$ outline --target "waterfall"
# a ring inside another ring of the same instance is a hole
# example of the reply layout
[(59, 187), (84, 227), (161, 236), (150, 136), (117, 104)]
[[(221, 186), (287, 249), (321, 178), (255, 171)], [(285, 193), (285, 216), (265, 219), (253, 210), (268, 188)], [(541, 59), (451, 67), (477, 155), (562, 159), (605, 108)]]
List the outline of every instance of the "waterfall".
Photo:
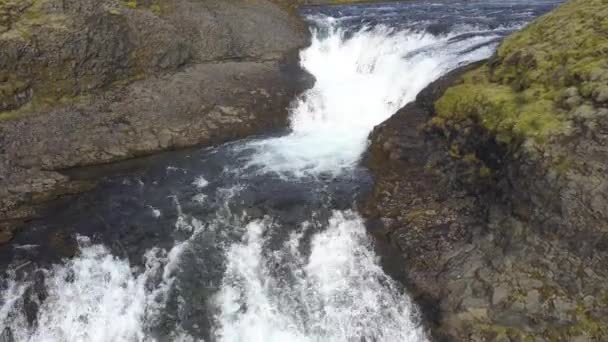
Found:
[(352, 169), (365, 149), (367, 136), (374, 127), (387, 119), (400, 108), (412, 101), (423, 88), (446, 72), (462, 64), (487, 58), (493, 51), (500, 35), (486, 32), (463, 39), (455, 39), (468, 31), (456, 31), (436, 37), (421, 30), (409, 30), (398, 31), (384, 25), (370, 27), (366, 25), (353, 33), (340, 26), (340, 22), (330, 17), (317, 17), (311, 45), (301, 53), (301, 66), (316, 78), (316, 84), (296, 101), (291, 114), (291, 134), (282, 137), (257, 141), (243, 147), (254, 147), (257, 151), (249, 161), (248, 166), (261, 167), (261, 172), (274, 172), (287, 176), (313, 176), (325, 173), (335, 175)]
[[(370, 341), (427, 341), (427, 333), (415, 306), (401, 285), (385, 273), (361, 218), (352, 205), (358, 188), (361, 155), (365, 151), (370, 131), (414, 98), (424, 87), (456, 67), (490, 57), (502, 37), (537, 15), (532, 4), (513, 5), (497, 3), (486, 8), (469, 2), (462, 4), (403, 3), (399, 5), (362, 5), (310, 9), (304, 13), (312, 28), (311, 44), (300, 53), (302, 67), (317, 79), (313, 87), (294, 100), (290, 112), (290, 130), (286, 135), (255, 138), (201, 151), (194, 159), (174, 161), (186, 166), (162, 165), (162, 171), (131, 183), (125, 179), (117, 192), (140, 191), (141, 202), (134, 204), (140, 217), (148, 217), (147, 223), (165, 227), (170, 218), (170, 246), (149, 248), (137, 261), (112, 252), (111, 248), (90, 237), (79, 237), (79, 254), (49, 268), (16, 264), (0, 282), (0, 333), (17, 341), (45, 342), (74, 341), (235, 341), (258, 342), (289, 341), (331, 342)], [(437, 30), (437, 23), (451, 23)], [(25, 250), (37, 246), (14, 246)]]

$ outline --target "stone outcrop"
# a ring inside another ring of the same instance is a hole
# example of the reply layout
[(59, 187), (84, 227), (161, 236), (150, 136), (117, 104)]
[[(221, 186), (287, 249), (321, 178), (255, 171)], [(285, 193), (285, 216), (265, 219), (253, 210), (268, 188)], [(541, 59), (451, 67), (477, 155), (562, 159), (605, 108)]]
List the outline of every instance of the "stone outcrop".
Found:
[(505, 41), (490, 61), (449, 74), (422, 92), (415, 103), (409, 105), (374, 130), (368, 163), (377, 177), (367, 210), (372, 229), (400, 250), (414, 295), (428, 310), (438, 336), (456, 340), (545, 341), (588, 341), (608, 339), (608, 242), (608, 200), (606, 196), (608, 149), (608, 104), (602, 95), (608, 80), (606, 20), (608, 3), (602, 0), (583, 1), (572, 0)]
[(307, 43), (307, 30), (298, 18), (272, 1), (144, 0), (134, 1), (112, 0), (2, 0), (0, 4), (0, 241), (6, 241), (17, 224), (35, 213), (35, 204), (63, 195), (83, 190), (92, 185), (73, 181), (57, 171), (69, 168), (115, 161), (160, 151), (202, 144), (212, 144), (286, 126), (288, 103), (312, 81), (298, 67), (296, 51)]

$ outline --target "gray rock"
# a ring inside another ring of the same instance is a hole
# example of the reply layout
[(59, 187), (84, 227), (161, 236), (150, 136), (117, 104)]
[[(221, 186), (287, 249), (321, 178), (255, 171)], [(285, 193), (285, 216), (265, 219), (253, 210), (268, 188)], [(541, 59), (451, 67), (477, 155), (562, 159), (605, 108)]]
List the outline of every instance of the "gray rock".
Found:
[(493, 305), (497, 305), (499, 304), (509, 297), (511, 290), (511, 289), (508, 285), (504, 284), (500, 284), (500, 285), (494, 288), (493, 290), (492, 299), (492, 303)]
[[(408, 270), (408, 280), (417, 295), (439, 305), (439, 332), (455, 340), (484, 339), (494, 326), (500, 329), (509, 328), (509, 337), (518, 340), (529, 338), (540, 341), (551, 335), (563, 341), (575, 338), (568, 328), (584, 319), (590, 326), (577, 326), (602, 341), (608, 337), (606, 330), (594, 331), (594, 326), (608, 326), (606, 312), (608, 303), (598, 301), (608, 292), (608, 241), (605, 237), (608, 230), (608, 148), (608, 123), (603, 106), (583, 102), (579, 99), (570, 101), (573, 122), (567, 139), (555, 141), (540, 150), (535, 143), (523, 143), (516, 152), (495, 146), (488, 132), (473, 125), (450, 132), (428, 129), (416, 133), (412, 127), (421, 127), (433, 113), (433, 105), (452, 81), (456, 83), (462, 69), (423, 89), (415, 103), (408, 105), (375, 129), (371, 136), (370, 155), (367, 162), (377, 181), (365, 214), (372, 218), (393, 217), (394, 223), (388, 236), (398, 236), (398, 246), (403, 255), (404, 268)], [(490, 184), (467, 176), (471, 169), (459, 159), (450, 157), (448, 151), (453, 142), (461, 148), (468, 146), (477, 156), (503, 156), (491, 160), (502, 165), (497, 179)], [(407, 153), (411, 158), (391, 158), (391, 154), (402, 146), (410, 146)], [(580, 95), (574, 87), (565, 91), (564, 101)], [(471, 201), (454, 189), (463, 189), (476, 198)], [(432, 221), (422, 214), (430, 209), (437, 213)], [(405, 213), (396, 217), (391, 214), (394, 210)], [(427, 141), (422, 147), (412, 141)]]
[(33, 213), (33, 205), (85, 188), (53, 170), (110, 162), (170, 149), (205, 144), (214, 144), (287, 125), (287, 106), (296, 95), (311, 84), (310, 78), (299, 68), (296, 51), (306, 43), (307, 32), (299, 19), (272, 1), (194, 1), (188, 0), (162, 1), (156, 10), (148, 1), (139, 1), (136, 8), (131, 8), (122, 0), (47, 0), (36, 15), (46, 18), (41, 24), (30, 23), (32, 0), (24, 0), (14, 18), (16, 29), (0, 36), (0, 81), (11, 84), (13, 93), (0, 98), (0, 110), (22, 110), (11, 120), (0, 121), (0, 225), (0, 242), (9, 239), (15, 222)]
[(524, 302), (527, 311), (531, 313), (538, 313), (542, 308), (542, 304), (540, 300), (540, 294), (538, 290), (532, 290), (527, 293)]
[(569, 98), (577, 96), (579, 96), (579, 92), (577, 87), (569, 87), (564, 90), (563, 95), (565, 98)]
[(578, 95), (567, 98), (565, 101), (566, 106), (570, 109), (571, 109), (575, 108), (579, 106), (583, 103), (583, 99), (579, 96)]

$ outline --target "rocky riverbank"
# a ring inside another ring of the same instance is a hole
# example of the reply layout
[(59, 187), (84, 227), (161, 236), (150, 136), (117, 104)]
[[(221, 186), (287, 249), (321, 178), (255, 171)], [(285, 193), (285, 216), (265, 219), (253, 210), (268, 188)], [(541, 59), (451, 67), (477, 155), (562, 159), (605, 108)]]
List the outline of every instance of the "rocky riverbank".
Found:
[(287, 106), (296, 95), (312, 85), (313, 80), (298, 67), (297, 51), (308, 43), (307, 27), (295, 12), (300, 5), (350, 2), (323, 0), (231, 0), (227, 1), (163, 0), (84, 0), (1, 0), (0, 5), (0, 243), (8, 241), (21, 222), (36, 216), (38, 206), (59, 197), (89, 189), (95, 184), (70, 179), (62, 170), (117, 161), (157, 152), (192, 146), (213, 144), (285, 127), (287, 122)]
[(608, 2), (572, 0), (505, 41), (490, 61), (451, 73), (422, 92), (415, 103), (409, 105), (374, 130), (368, 163), (377, 178), (367, 209), (371, 228), (400, 251), (415, 297), (437, 311), (426, 313), (435, 320), (437, 336), (455, 340), (545, 341), (581, 341), (604, 340), (608, 338), (608, 271), (607, 264), (608, 201), (606, 197), (608, 154), (608, 100), (604, 93), (608, 85), (607, 32)]
[(75, 182), (59, 171), (70, 168), (110, 162), (166, 150), (202, 144), (212, 144), (286, 126), (288, 105), (295, 95), (310, 85), (312, 81), (298, 68), (297, 51), (307, 42), (307, 32), (303, 23), (279, 2), (260, 1), (135, 1), (107, 0), (101, 1), (7, 0), (0, 3), (0, 242), (11, 238), (13, 229), (24, 220), (35, 215), (36, 205), (59, 196), (84, 190), (93, 186), (88, 182)]

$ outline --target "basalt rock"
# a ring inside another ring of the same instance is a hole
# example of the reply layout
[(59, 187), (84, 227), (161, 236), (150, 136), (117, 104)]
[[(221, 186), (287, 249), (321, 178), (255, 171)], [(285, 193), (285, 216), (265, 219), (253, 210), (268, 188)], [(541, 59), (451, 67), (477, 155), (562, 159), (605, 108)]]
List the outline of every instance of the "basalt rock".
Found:
[[(607, 182), (607, 107), (600, 101), (606, 65), (595, 51), (605, 44), (605, 35), (597, 35), (595, 22), (605, 20), (606, 2), (601, 1), (571, 1), (505, 41), (494, 58), (485, 63), (456, 71), (428, 87), (416, 100), (373, 131), (368, 164), (376, 176), (376, 184), (368, 205), (371, 228), (387, 238), (400, 250), (414, 295), (421, 302), (440, 308), (432, 316), (437, 336), (452, 340), (482, 341), (493, 340), (516, 341), (575, 341), (604, 340), (608, 338), (608, 279), (607, 226), (605, 186)], [(577, 55), (558, 67), (549, 64), (568, 52)], [(579, 44), (577, 51), (561, 48), (564, 44)], [(589, 50), (579, 41), (597, 40)], [(562, 29), (566, 19), (569, 23), (568, 29)]]
[(371, 143), (366, 162), (374, 176), (374, 186), (364, 211), (370, 230), (380, 239), (389, 243), (403, 258), (401, 268), (405, 269), (406, 282), (410, 285), (410, 292), (416, 301), (422, 305), (423, 311), (433, 327), (442, 326), (446, 310), (442, 301), (447, 294), (445, 271), (453, 269), (456, 261), (476, 253), (473, 241), (483, 234), (484, 222), (477, 198), (464, 190), (453, 187), (448, 178), (438, 170), (433, 170), (431, 165), (445, 157), (445, 150), (433, 139), (426, 139), (422, 129), (430, 117), (426, 103), (463, 72), (459, 70), (446, 76), (423, 91), (416, 101), (407, 105), (382, 124), (376, 127), (370, 137)]

